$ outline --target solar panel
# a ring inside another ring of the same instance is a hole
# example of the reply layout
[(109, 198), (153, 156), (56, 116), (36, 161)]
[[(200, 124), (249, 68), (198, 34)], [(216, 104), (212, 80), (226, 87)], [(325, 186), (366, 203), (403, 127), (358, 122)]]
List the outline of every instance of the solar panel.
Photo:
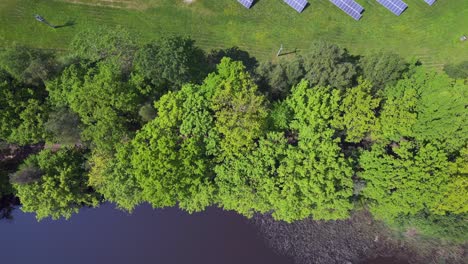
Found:
[(400, 0), (377, 0), (377, 2), (378, 2), (393, 13), (398, 16), (402, 14), (406, 9), (408, 7), (406, 3), (405, 3)]
[(307, 5), (309, 3), (305, 0), (284, 0), (284, 2), (291, 6), (293, 8), (298, 12), (301, 13)]
[(346, 2), (348, 5), (359, 13), (362, 13), (364, 10), (364, 8), (356, 2), (353, 0), (345, 0), (342, 2)]
[(236, 0), (240, 3), (247, 8), (249, 8), (250, 9), (254, 1), (255, 0)]
[(361, 12), (365, 9), (353, 0), (330, 0), (332, 3), (356, 20), (358, 20), (362, 17)]
[(437, 0), (425, 0), (426, 3), (432, 6), (436, 1)]

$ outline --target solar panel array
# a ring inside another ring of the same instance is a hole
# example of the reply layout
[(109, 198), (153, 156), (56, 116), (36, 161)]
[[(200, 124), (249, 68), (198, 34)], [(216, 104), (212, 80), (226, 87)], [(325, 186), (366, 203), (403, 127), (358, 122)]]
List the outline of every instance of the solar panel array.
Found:
[(356, 20), (358, 20), (362, 17), (361, 13), (365, 9), (353, 0), (330, 0), (332, 3)]
[(240, 3), (247, 8), (249, 8), (250, 9), (254, 1), (255, 0), (238, 0), (239, 4)]
[(405, 3), (400, 0), (377, 0), (377, 2), (378, 2), (396, 15), (398, 16), (402, 14), (406, 9), (408, 7), (406, 3)]
[(436, 1), (437, 0), (425, 0), (426, 3), (432, 6)]
[(305, 0), (284, 0), (284, 2), (291, 6), (293, 8), (298, 12), (301, 13), (307, 5), (309, 3)]
[[(362, 17), (362, 13), (364, 9), (362, 6), (353, 0), (329, 0), (336, 6), (356, 20), (358, 20)], [(408, 8), (408, 5), (401, 0), (375, 0), (396, 15), (399, 16)], [(305, 8), (308, 4), (308, 0), (282, 0), (287, 4), (293, 8), (298, 12), (301, 13)], [(247, 8), (251, 8), (255, 1), (256, 0), (236, 0), (240, 3)], [(437, 0), (423, 0), (428, 4), (432, 6)]]

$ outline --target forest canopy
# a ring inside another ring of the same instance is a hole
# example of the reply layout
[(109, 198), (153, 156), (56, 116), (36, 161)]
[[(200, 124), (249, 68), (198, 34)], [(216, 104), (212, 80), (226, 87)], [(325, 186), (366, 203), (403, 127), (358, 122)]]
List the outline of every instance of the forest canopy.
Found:
[[(449, 75), (406, 61), (397, 55), (388, 53), (360, 56), (351, 55), (346, 49), (330, 43), (316, 42), (309, 54), (295, 54), (260, 63), (237, 48), (205, 52), (190, 38), (166, 37), (143, 44), (135, 43), (130, 34), (121, 28), (106, 29), (76, 35), (69, 53), (61, 56), (20, 47), (0, 51), (0, 142), (24, 146), (46, 142), (44, 150), (26, 158), (14, 173), (0, 172), (0, 195), (15, 194), (21, 201), (23, 211), (36, 213), (38, 219), (68, 217), (84, 206), (97, 206), (101, 202), (108, 201), (129, 212), (144, 201), (156, 208), (177, 206), (189, 212), (201, 211), (210, 206), (217, 206), (250, 217), (256, 213), (271, 214), (275, 219), (290, 222), (310, 218), (317, 220), (347, 219), (362, 204), (377, 218), (389, 223), (419, 223), (422, 231), (430, 235), (437, 234), (435, 226), (466, 217), (468, 213), (467, 132), (468, 78), (448, 66)], [(459, 230), (467, 231), (467, 224), (459, 224)], [(446, 236), (455, 235), (456, 230)]]

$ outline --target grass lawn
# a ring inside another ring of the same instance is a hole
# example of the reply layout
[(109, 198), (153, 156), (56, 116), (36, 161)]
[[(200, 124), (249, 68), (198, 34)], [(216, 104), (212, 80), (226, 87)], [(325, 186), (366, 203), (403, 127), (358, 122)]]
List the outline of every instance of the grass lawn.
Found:
[[(404, 0), (410, 7), (401, 17), (397, 17), (373, 0), (356, 0), (366, 9), (360, 21), (355, 21), (327, 0), (309, 0), (310, 6), (300, 15), (281, 0), (259, 0), (251, 10), (247, 10), (234, 0), (196, 0), (191, 4), (187, 4), (182, 0), (0, 0), (0, 46), (9, 45), (13, 42), (41, 48), (66, 49), (69, 41), (81, 29), (103, 25), (121, 25), (133, 32), (143, 41), (167, 34), (189, 35), (197, 41), (198, 45), (206, 49), (237, 46), (248, 51), (259, 59), (273, 59), (281, 43), (285, 45), (285, 52), (296, 49), (306, 53), (312, 40), (324, 39), (339, 44), (349, 49), (351, 53), (362, 54), (381, 50), (397, 52), (407, 58), (416, 57), (430, 67), (441, 68), (444, 63), (468, 60), (468, 42), (460, 42), (459, 37), (464, 34), (468, 34), (468, 0), (438, 0), (434, 6), (430, 7), (422, 0)], [(43, 15), (50, 23), (61, 25), (71, 22), (73, 26), (52, 29), (36, 21), (32, 15), (37, 14)]]

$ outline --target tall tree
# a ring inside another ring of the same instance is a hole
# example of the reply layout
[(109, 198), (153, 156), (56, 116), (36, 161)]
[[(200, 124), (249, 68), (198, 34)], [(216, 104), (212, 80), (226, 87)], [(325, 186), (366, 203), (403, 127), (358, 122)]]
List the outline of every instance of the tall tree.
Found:
[(360, 165), (364, 171), (360, 173), (360, 177), (367, 181), (367, 185), (362, 194), (371, 201), (371, 210), (377, 217), (391, 222), (399, 216), (415, 215), (422, 212), (433, 212), (438, 207), (443, 195), (447, 190), (447, 185), (451, 180), (447, 156), (444, 152), (439, 150), (433, 144), (417, 144), (407, 141), (402, 141), (397, 144), (391, 145), (390, 151), (384, 146), (374, 146), (372, 150), (364, 152), (360, 159)]
[[(414, 74), (401, 80), (395, 85), (385, 89), (385, 102), (380, 116), (378, 129), (375, 133), (377, 141), (371, 150), (363, 151), (360, 160), (360, 177), (366, 180), (366, 186), (362, 194), (371, 201), (373, 211), (376, 216), (389, 221), (393, 221), (398, 217), (410, 217), (421, 214), (455, 214), (466, 213), (467, 209), (465, 205), (467, 196), (466, 177), (463, 172), (465, 168), (459, 164), (466, 159), (464, 155), (467, 139), (467, 119), (466, 111), (468, 86), (462, 82), (451, 79), (445, 75), (419, 68)], [(451, 194), (456, 192), (456, 198)]]
[(224, 58), (218, 66), (217, 73), (211, 75), (207, 78), (201, 88), (206, 90), (211, 109), (214, 113), (214, 126), (215, 130), (220, 137), (219, 146), (222, 151), (224, 156), (235, 153), (242, 153), (243, 150), (248, 149), (252, 146), (254, 141), (266, 133), (264, 129), (266, 125), (267, 111), (264, 97), (257, 94), (257, 87), (241, 62), (232, 61), (230, 58)]
[(357, 86), (346, 90), (343, 95), (339, 107), (340, 114), (332, 121), (332, 124), (336, 129), (343, 130), (345, 135), (345, 141), (349, 142), (358, 143), (361, 141), (371, 132), (375, 125), (376, 119), (376, 110), (379, 106), (380, 102), (380, 98), (374, 98), (371, 93), (372, 85), (369, 81), (364, 81)]
[(292, 59), (285, 60), (281, 60), (277, 63), (267, 62), (261, 63), (256, 70), (256, 78), (262, 92), (266, 94), (271, 100), (280, 100), (286, 98), (289, 93), (291, 88), (299, 83), (305, 77), (305, 71), (303, 67), (304, 62), (302, 56), (297, 56)]
[(129, 143), (125, 143), (118, 146), (115, 154), (113, 155), (110, 153), (97, 150), (94, 151), (89, 161), (91, 168), (89, 174), (89, 185), (99, 193), (103, 195), (105, 200), (116, 204), (118, 208), (131, 212), (135, 207), (143, 201), (142, 193), (143, 191), (138, 182), (132, 170), (131, 158), (132, 152), (132, 145)]
[(403, 75), (407, 71), (409, 66), (402, 57), (396, 54), (379, 52), (379, 53), (361, 57), (359, 61), (359, 66), (362, 72), (364, 78), (372, 83), (374, 87), (373, 92), (383, 89), (385, 86), (394, 85)]
[(458, 64), (448, 64), (444, 66), (444, 71), (452, 78), (460, 79), (464, 79), (468, 78), (468, 61), (465, 61)]
[(315, 42), (304, 58), (303, 68), (306, 73), (304, 78), (309, 81), (310, 85), (330, 86), (341, 89), (349, 87), (353, 85), (357, 73), (357, 69), (354, 63), (354, 58), (344, 49), (333, 44), (325, 42)]
[(419, 141), (429, 141), (435, 144), (439, 144), (447, 151), (456, 151), (465, 145), (468, 138), (467, 113), (464, 108), (468, 103), (467, 94), (468, 90), (468, 86), (461, 81), (454, 80), (443, 74), (439, 74), (419, 67), (413, 75), (400, 81), (394, 86), (388, 88), (385, 92), (385, 104), (381, 113), (378, 137), (388, 140), (398, 141), (402, 137), (409, 138), (413, 138)]
[(50, 83), (47, 87), (52, 103), (57, 107), (62, 107), (67, 106), (79, 116), (84, 126), (82, 133), (83, 140), (91, 141), (92, 146), (105, 150), (111, 151), (114, 147), (116, 143), (132, 135), (130, 128), (134, 127), (139, 121), (137, 117), (138, 107), (140, 100), (139, 90), (125, 80), (119, 62), (112, 60), (108, 60), (97, 63), (96, 67), (89, 67), (82, 65), (72, 65), (65, 70), (61, 77)]
[(195, 45), (195, 41), (189, 38), (175, 37), (168, 37), (147, 44), (138, 50), (135, 60), (135, 73), (144, 77), (155, 88), (155, 92), (160, 96), (169, 90), (177, 90), (184, 84), (190, 82), (198, 83), (205, 77), (207, 66), (205, 55), (203, 51)]

